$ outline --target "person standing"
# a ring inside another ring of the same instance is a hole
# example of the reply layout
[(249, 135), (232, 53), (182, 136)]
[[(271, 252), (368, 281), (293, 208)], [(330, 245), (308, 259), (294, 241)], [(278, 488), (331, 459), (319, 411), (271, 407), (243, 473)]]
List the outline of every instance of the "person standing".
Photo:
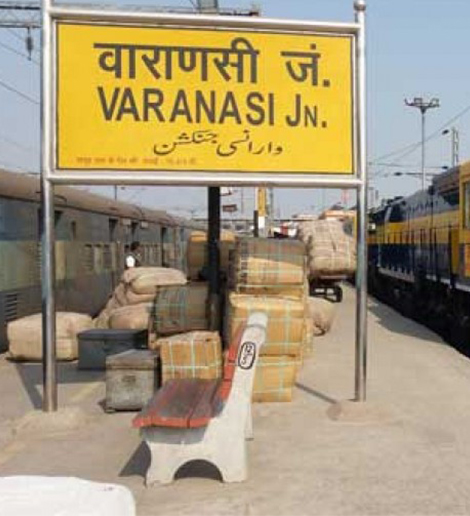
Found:
[(142, 266), (142, 260), (140, 252), (140, 243), (137, 241), (133, 241), (130, 246), (130, 250), (126, 253), (125, 258), (125, 269), (127, 269)]

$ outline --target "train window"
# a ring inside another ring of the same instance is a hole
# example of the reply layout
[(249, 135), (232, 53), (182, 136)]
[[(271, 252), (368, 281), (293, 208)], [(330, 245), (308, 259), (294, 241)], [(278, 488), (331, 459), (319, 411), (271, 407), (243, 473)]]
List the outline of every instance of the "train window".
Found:
[(109, 222), (109, 239), (111, 242), (115, 242), (117, 239), (117, 227), (118, 223), (117, 219), (111, 219), (110, 217)]
[(103, 267), (108, 270), (111, 270), (113, 265), (112, 260), (112, 255), (111, 246), (108, 244), (104, 244), (103, 247)]
[(464, 226), (466, 229), (470, 229), (470, 182), (468, 182), (464, 184)]
[(74, 242), (77, 238), (77, 225), (76, 221), (71, 221), (71, 238)]
[(404, 219), (401, 207), (397, 204), (392, 207), (392, 208), (389, 219), (389, 222), (402, 222)]
[(83, 260), (85, 272), (91, 273), (94, 272), (94, 259), (93, 244), (85, 244), (84, 249), (84, 260)]
[(138, 238), (138, 226), (139, 226), (138, 222), (132, 222), (131, 225), (131, 230), (132, 240), (137, 240)]

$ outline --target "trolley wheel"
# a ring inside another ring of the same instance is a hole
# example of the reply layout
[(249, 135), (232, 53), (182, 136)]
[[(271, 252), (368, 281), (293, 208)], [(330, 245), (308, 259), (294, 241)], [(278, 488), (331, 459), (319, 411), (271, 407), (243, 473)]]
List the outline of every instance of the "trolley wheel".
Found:
[(341, 287), (337, 286), (336, 286), (334, 290), (335, 295), (335, 299), (338, 303), (342, 301), (343, 299), (343, 292)]

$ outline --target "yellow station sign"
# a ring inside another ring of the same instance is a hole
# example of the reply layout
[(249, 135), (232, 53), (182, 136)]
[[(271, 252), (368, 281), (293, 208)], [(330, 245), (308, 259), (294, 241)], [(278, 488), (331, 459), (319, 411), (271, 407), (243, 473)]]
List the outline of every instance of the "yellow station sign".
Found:
[(317, 34), (286, 34), (225, 30), (211, 30), (153, 27), (109, 26), (87, 24), (57, 23), (57, 58), (56, 169), (79, 170), (219, 171), (293, 173), (354, 173), (352, 36)]

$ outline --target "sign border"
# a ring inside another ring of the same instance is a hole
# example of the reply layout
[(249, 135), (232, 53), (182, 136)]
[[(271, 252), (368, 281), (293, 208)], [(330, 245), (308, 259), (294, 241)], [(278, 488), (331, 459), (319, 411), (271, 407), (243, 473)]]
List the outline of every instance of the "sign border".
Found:
[[(200, 16), (175, 15), (169, 16), (156, 15), (143, 23), (135, 21), (126, 23), (122, 20), (106, 24), (102, 21), (75, 19), (68, 17), (52, 19), (53, 42), (52, 47), (52, 106), (54, 123), (52, 129), (50, 178), (63, 182), (71, 182), (103, 183), (111, 181), (117, 181), (129, 184), (138, 183), (193, 185), (222, 184), (231, 185), (254, 184), (267, 184), (279, 186), (299, 186), (319, 179), (318, 185), (322, 185), (330, 180), (333, 187), (340, 178), (346, 181), (358, 178), (358, 156), (357, 89), (356, 85), (357, 67), (356, 57), (357, 51), (357, 31), (355, 26), (342, 26), (342, 31), (334, 32), (334, 25), (323, 24), (319, 27), (313, 23), (311, 30), (306, 30), (302, 22), (284, 22), (282, 30), (276, 29), (277, 25), (274, 21), (260, 18), (244, 19), (244, 23), (235, 23), (241, 19), (235, 17), (205, 16), (203, 24)], [(239, 30), (246, 32), (274, 34), (285, 34), (302, 36), (311, 35), (334, 37), (346, 37), (350, 39), (351, 90), (352, 94), (350, 120), (352, 137), (351, 141), (352, 171), (327, 172), (321, 171), (271, 171), (227, 170), (221, 169), (208, 171), (187, 169), (172, 170), (167, 168), (155, 169), (144, 169), (59, 167), (59, 133), (60, 129), (58, 104), (59, 94), (59, 42), (58, 29), (59, 25), (112, 26), (118, 27), (155, 28), (190, 30), (230, 31)], [(230, 18), (231, 24), (221, 23), (221, 19)], [(247, 24), (247, 20), (256, 22)]]

